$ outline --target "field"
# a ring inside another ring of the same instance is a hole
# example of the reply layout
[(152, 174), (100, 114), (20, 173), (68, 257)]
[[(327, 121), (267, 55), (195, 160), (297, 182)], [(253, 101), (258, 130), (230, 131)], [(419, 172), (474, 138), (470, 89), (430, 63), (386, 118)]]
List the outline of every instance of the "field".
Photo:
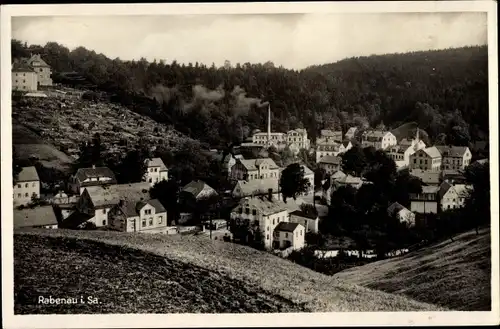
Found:
[[(51, 295), (77, 293), (87, 293), (102, 299), (102, 310), (115, 313), (138, 312), (261, 312), (296, 311), (317, 312), (342, 311), (428, 311), (446, 310), (442, 307), (414, 301), (403, 296), (393, 295), (346, 283), (334, 277), (321, 274), (272, 255), (232, 243), (210, 240), (204, 236), (175, 236), (122, 233), (101, 231), (31, 230), (26, 229), (15, 233), (15, 273), (16, 313), (42, 313), (42, 309), (32, 302), (39, 294)], [(89, 305), (73, 306), (72, 313), (101, 312), (101, 308), (97, 311)], [(63, 238), (64, 243), (54, 243), (57, 237)], [(183, 289), (191, 289), (196, 292), (191, 295)], [(60, 308), (53, 312), (64, 313), (64, 309)], [(96, 242), (105, 243), (96, 246)]]
[(488, 311), (491, 307), (491, 262), (490, 233), (489, 229), (483, 229), (478, 236), (475, 232), (470, 232), (457, 236), (454, 241), (448, 240), (418, 251), (413, 252), (401, 257), (376, 262), (337, 273), (334, 277), (348, 282), (391, 293), (407, 296), (416, 300), (443, 306), (453, 310), (466, 311)]

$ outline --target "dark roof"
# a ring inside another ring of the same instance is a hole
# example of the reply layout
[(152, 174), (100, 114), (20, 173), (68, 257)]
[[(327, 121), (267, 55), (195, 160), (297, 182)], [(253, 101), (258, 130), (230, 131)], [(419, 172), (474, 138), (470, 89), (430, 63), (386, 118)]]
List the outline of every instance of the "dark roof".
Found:
[(464, 146), (436, 146), (436, 147), (439, 151), (443, 157), (463, 157), (468, 148)]
[(318, 215), (317, 214), (313, 214), (308, 212), (307, 213), (301, 210), (297, 210), (292, 212), (291, 211), (290, 215), (293, 216), (301, 217), (311, 219), (317, 219)]
[(188, 193), (193, 195), (196, 199), (198, 197), (201, 192), (205, 189), (212, 191), (215, 196), (217, 193), (214, 189), (204, 182), (200, 180), (194, 180), (189, 183), (183, 187), (182, 192)]
[(440, 199), (446, 194), (449, 189), (453, 187), (451, 184), (446, 181), (444, 181), (440, 186), (439, 188), (438, 195)]
[(162, 204), (156, 199), (151, 199), (153, 200), (143, 201), (126, 201), (120, 206), (119, 204), (118, 206), (127, 217), (133, 217), (138, 216), (140, 211), (144, 206), (148, 204), (155, 208), (156, 213), (161, 213), (166, 211)]
[(393, 216), (403, 209), (407, 209), (399, 203), (397, 202), (395, 202), (389, 206), (387, 210), (389, 216)]
[(275, 230), (280, 231), (290, 232), (294, 232), (295, 230), (300, 224), (296, 223), (285, 222), (281, 222), (276, 226)]
[(327, 155), (322, 158), (321, 158), (319, 162), (321, 163), (334, 164), (339, 164), (342, 162), (342, 158), (337, 156), (329, 155)]
[(92, 216), (87, 214), (81, 213), (79, 211), (75, 211), (68, 217), (64, 220), (62, 222), (59, 226), (61, 228), (76, 228), (80, 225), (86, 222), (90, 219), (92, 218)]
[(154, 207), (156, 212), (156, 213), (165, 212), (166, 212), (166, 210), (162, 204), (161, 204), (159, 200), (155, 199), (150, 199), (152, 200), (147, 201), (147, 203)]
[(58, 224), (56, 216), (52, 206), (39, 206), (41, 207), (30, 208), (26, 208), (22, 210), (14, 210), (14, 228), (29, 227), (37, 227), (49, 225), (56, 225)]
[(26, 72), (33, 73), (35, 72), (32, 67), (25, 62), (21, 61), (22, 62), (15, 62), (12, 67), (12, 72)]
[(101, 185), (105, 182), (100, 181), (92, 181), (83, 183), (84, 180), (91, 178), (95, 178), (108, 177), (112, 179), (104, 183), (109, 184), (116, 184), (116, 179), (114, 173), (107, 167), (96, 167), (94, 168), (80, 168), (75, 175), (77, 179), (81, 182), (81, 186), (90, 186)]

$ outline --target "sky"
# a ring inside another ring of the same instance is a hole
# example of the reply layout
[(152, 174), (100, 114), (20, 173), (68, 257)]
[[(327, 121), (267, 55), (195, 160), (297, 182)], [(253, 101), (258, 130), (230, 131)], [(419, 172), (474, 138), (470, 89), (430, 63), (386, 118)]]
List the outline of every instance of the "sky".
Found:
[(82, 46), (112, 58), (118, 57), (123, 60), (139, 59), (143, 57), (149, 60), (164, 60), (168, 63), (174, 60), (180, 63), (199, 62), (208, 65), (214, 63), (218, 66), (223, 65), (226, 59), (233, 63), (262, 63), (270, 61), (291, 69), (301, 69), (308, 66), (335, 62), (344, 58), (371, 55), (487, 44), (487, 24), (486, 13), (461, 13), (399, 13), (331, 14), (193, 15), (121, 16), (28, 16), (12, 18), (12, 37), (27, 43), (43, 45), (50, 41), (58, 42), (71, 49)]

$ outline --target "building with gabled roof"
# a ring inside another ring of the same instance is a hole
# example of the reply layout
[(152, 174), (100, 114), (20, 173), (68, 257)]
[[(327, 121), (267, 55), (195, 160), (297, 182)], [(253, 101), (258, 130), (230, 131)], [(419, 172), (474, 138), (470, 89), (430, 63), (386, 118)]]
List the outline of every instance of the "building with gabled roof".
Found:
[(38, 86), (52, 86), (53, 82), (52, 83), (51, 73), (52, 75), (51, 67), (41, 58), (40, 54), (34, 54), (26, 63), (31, 66), (37, 75)]
[(438, 172), (441, 170), (442, 158), (441, 154), (438, 149), (434, 146), (426, 148), (417, 151), (410, 155), (409, 160), (409, 167), (410, 171), (417, 169), (419, 170), (433, 172)]
[(17, 62), (12, 65), (12, 91), (19, 91), (32, 92), (38, 90), (38, 78), (37, 74), (31, 66), (26, 63), (22, 62)]
[(318, 167), (324, 169), (326, 173), (331, 174), (340, 170), (341, 169), (342, 159), (341, 157), (337, 156), (330, 155), (326, 155), (320, 159), (318, 163)]
[(146, 167), (146, 171), (144, 177), (144, 181), (148, 182), (152, 186), (157, 183), (161, 181), (168, 181), (168, 170), (161, 158), (157, 157), (156, 158), (146, 159), (145, 161)]
[(400, 223), (405, 223), (410, 227), (415, 226), (416, 223), (415, 218), (415, 214), (413, 213), (408, 209), (397, 202), (394, 202), (388, 207), (387, 212), (390, 217), (398, 219)]
[(305, 233), (309, 232), (316, 233), (319, 231), (319, 218), (317, 212), (313, 213), (309, 212), (305, 212), (302, 210), (295, 210), (297, 211), (290, 212), (290, 222), (300, 224), (305, 228)]
[(389, 147), (397, 144), (397, 140), (396, 136), (389, 131), (369, 129), (363, 132), (361, 138), (361, 146), (364, 148), (369, 147), (373, 147), (378, 150), (379, 149), (385, 150)]
[(350, 141), (354, 140), (356, 133), (358, 130), (358, 128), (356, 127), (350, 127), (347, 131), (345, 135), (344, 136), (345, 140), (349, 140)]
[(187, 194), (189, 195), (196, 200), (198, 200), (209, 197), (218, 195), (218, 193), (211, 187), (203, 181), (199, 180), (194, 180), (184, 186), (181, 190), (181, 194)]
[(464, 184), (458, 184), (454, 185), (446, 181), (439, 186), (438, 196), (440, 204), (440, 209), (443, 211), (451, 209), (461, 208), (465, 205), (465, 201), (468, 196), (470, 191), (472, 187), (468, 185)]
[(273, 194), (276, 198), (280, 198), (279, 189), (279, 180), (275, 178), (269, 178), (265, 179), (256, 179), (249, 181), (242, 180), (238, 180), (232, 192), (232, 196), (235, 198), (240, 198), (254, 196), (267, 195), (270, 188)]
[(280, 222), (276, 227), (273, 233), (273, 249), (284, 249), (291, 248), (294, 250), (299, 250), (303, 248), (305, 244), (305, 235), (306, 231), (304, 226), (298, 223), (284, 222)]
[(272, 178), (279, 179), (280, 175), (280, 167), (270, 158), (260, 158), (256, 159), (236, 159), (236, 162), (231, 169), (231, 173), (230, 177), (234, 180), (245, 180), (250, 181), (256, 179), (263, 179)]
[(432, 213), (435, 214), (438, 212), (439, 208), (438, 206), (439, 202), (439, 197), (438, 193), (440, 188), (437, 186), (422, 186), (422, 190), (421, 193), (410, 193), (411, 211), (415, 213), (426, 214)]
[(13, 205), (15, 206), (26, 205), (30, 203), (33, 197), (38, 198), (40, 197), (40, 180), (36, 169), (33, 165), (28, 167), (23, 167), (19, 173), (14, 183), (13, 190)]
[(129, 232), (140, 232), (163, 229), (167, 227), (167, 211), (158, 199), (151, 199), (140, 201), (120, 200), (119, 203), (112, 208), (109, 215), (110, 227), (120, 231)]
[(69, 187), (70, 191), (76, 194), (82, 194), (85, 187), (96, 186), (103, 186), (112, 185), (117, 183), (114, 173), (107, 167), (97, 167), (93, 166), (90, 168), (82, 168), (78, 169), (75, 175), (70, 178)]
[(442, 157), (442, 169), (448, 169), (463, 170), (469, 165), (472, 158), (472, 154), (469, 148), (465, 146), (436, 146), (440, 153)]

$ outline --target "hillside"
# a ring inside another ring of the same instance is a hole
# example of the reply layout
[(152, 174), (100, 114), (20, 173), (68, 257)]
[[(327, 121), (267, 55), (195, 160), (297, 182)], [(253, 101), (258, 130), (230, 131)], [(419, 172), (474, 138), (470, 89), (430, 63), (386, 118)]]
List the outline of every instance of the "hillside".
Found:
[[(95, 231), (35, 230), (16, 231), (15, 237), (14, 267), (15, 277), (16, 313), (34, 313), (51, 312), (48, 308), (37, 307), (32, 301), (40, 294), (47, 295), (58, 293), (70, 294), (82, 289), (94, 296), (101, 298), (106, 313), (141, 312), (223, 312), (330, 311), (404, 311), (445, 310), (433, 305), (416, 302), (401, 296), (396, 296), (346, 283), (335, 278), (318, 273), (267, 253), (231, 243), (210, 240), (201, 236), (172, 236)], [(93, 309), (88, 304), (74, 308), (77, 312), (92, 313)], [(67, 312), (60, 308), (52, 312)], [(18, 303), (25, 300), (24, 306)], [(133, 300), (126, 298), (133, 295)]]
[(320, 129), (333, 127), (345, 129), (352, 125), (374, 126), (383, 121), (386, 126), (393, 129), (406, 122), (416, 122), (433, 140), (444, 134), (448, 143), (466, 145), (471, 141), (488, 140), (489, 119), (488, 84), (488, 54), (486, 46), (351, 58), (334, 63), (311, 67), (300, 71), (277, 67), (272, 63), (261, 64), (239, 63), (232, 67), (221, 68), (200, 63), (187, 64), (158, 62), (113, 60), (103, 55), (81, 47), (71, 50), (54, 42), (49, 42), (45, 46), (33, 45), (27, 46), (19, 40), (12, 40), (12, 58), (21, 58), (36, 49), (55, 72), (77, 72), (102, 91), (114, 95), (113, 100), (157, 121), (171, 125), (180, 132), (213, 146), (242, 141), (253, 128), (264, 129), (267, 117), (264, 101), (269, 101), (272, 108), (273, 129), (283, 131), (304, 126), (314, 140)]
[(335, 277), (340, 280), (395, 294), (405, 295), (416, 300), (443, 306), (454, 310), (467, 311), (486, 311), (491, 309), (491, 258), (490, 235), (489, 229), (483, 229), (478, 236), (475, 231), (462, 234), (454, 238), (454, 242), (448, 240), (408, 254), (404, 256), (376, 262), (337, 273)]

